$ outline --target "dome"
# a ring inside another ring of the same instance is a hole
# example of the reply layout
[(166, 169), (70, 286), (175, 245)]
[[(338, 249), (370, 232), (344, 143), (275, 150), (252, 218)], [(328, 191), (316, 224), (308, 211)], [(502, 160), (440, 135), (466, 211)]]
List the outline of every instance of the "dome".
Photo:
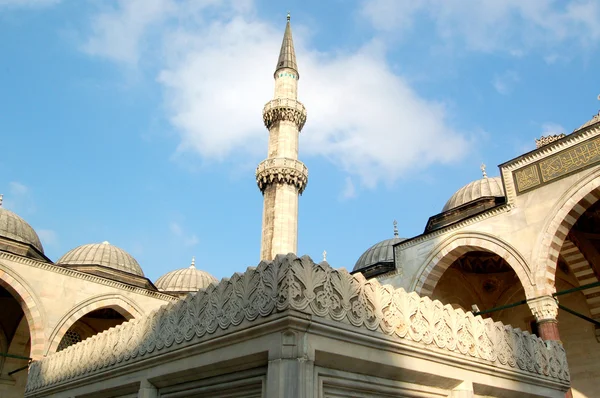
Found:
[(458, 207), (464, 204), (483, 197), (503, 197), (505, 196), (501, 178), (499, 176), (490, 178), (484, 175), (484, 178), (472, 182), (461, 188), (453, 194), (443, 207), (442, 212)]
[(68, 252), (56, 262), (60, 265), (99, 265), (139, 276), (144, 277), (143, 271), (137, 261), (128, 253), (122, 249), (112, 245), (105, 241), (105, 242), (97, 244), (88, 244), (80, 246)]
[(581, 126), (577, 129), (574, 132), (582, 130), (588, 127), (600, 122), (600, 112), (598, 112), (598, 114), (593, 116), (593, 118), (588, 121)]
[(196, 268), (194, 259), (192, 259), (192, 264), (188, 268), (179, 269), (169, 272), (162, 276), (156, 281), (155, 285), (159, 291), (168, 293), (171, 292), (196, 292), (201, 289), (208, 287), (212, 283), (218, 282), (218, 280), (207, 272), (200, 270)]
[(407, 239), (396, 236), (394, 238), (388, 239), (380, 242), (372, 246), (361, 255), (353, 268), (353, 272), (370, 267), (377, 264), (394, 264), (394, 259), (393, 246), (398, 243), (399, 243)]
[(44, 253), (43, 248), (38, 236), (32, 227), (23, 219), (14, 213), (0, 206), (0, 237), (8, 238), (19, 242), (31, 245), (41, 253)]

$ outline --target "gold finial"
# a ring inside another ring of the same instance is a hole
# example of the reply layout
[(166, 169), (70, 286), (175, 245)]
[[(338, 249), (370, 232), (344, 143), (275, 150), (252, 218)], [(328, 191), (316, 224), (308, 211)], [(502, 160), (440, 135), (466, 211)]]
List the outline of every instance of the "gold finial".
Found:
[(287, 21), (289, 22), (291, 18), (290, 16), (290, 12), (288, 10), (287, 15)]
[(195, 268), (195, 256), (193, 256), (191, 262), (190, 268)]
[(488, 178), (486, 171), (486, 166), (483, 162), (480, 167), (481, 170), (483, 175), (483, 178)]
[(393, 221), (394, 233), (394, 237), (398, 237), (399, 235), (398, 229), (397, 227), (398, 223), (397, 220), (395, 220)]
[(326, 260), (327, 252), (324, 250), (322, 254), (323, 256), (323, 262), (324, 262), (328, 261)]

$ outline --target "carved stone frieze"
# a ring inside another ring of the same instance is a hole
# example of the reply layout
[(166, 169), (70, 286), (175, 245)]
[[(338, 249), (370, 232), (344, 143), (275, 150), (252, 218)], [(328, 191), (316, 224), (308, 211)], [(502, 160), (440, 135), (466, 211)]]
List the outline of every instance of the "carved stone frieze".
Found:
[(27, 392), (31, 393), (51, 386), (69, 382), (141, 361), (146, 363), (154, 357), (208, 340), (216, 330), (225, 330), (279, 312), (293, 310), (312, 316), (315, 323), (319, 318), (339, 322), (354, 328), (380, 333), (401, 341), (411, 341), (423, 349), (476, 359), (493, 366), (520, 372), (543, 376), (561, 381), (569, 381), (569, 373), (564, 349), (559, 342), (543, 341), (535, 335), (463, 311), (419, 295), (366, 279), (361, 274), (351, 275), (344, 269), (336, 270), (325, 264), (316, 264), (307, 256), (300, 258), (289, 254), (277, 256), (273, 262), (261, 262), (257, 268), (250, 268), (243, 274), (237, 273), (182, 300), (159, 309), (148, 316), (124, 323), (33, 363), (30, 367)]
[(553, 135), (543, 136), (539, 138), (541, 139), (536, 139), (536, 148), (540, 148), (551, 143), (559, 140), (565, 137), (567, 135), (563, 134), (555, 134), (557, 135)]
[(555, 298), (551, 296), (545, 296), (532, 299), (527, 302), (537, 322), (540, 322), (552, 320), (556, 320), (558, 313), (558, 305)]
[(263, 107), (263, 120), (266, 127), (268, 130), (275, 122), (282, 121), (289, 121), (296, 124), (300, 133), (306, 121), (307, 115), (306, 109), (302, 103), (296, 100), (287, 98), (279, 98), (270, 101)]
[(308, 177), (308, 169), (303, 163), (295, 159), (283, 158), (272, 158), (265, 160), (258, 165), (256, 172), (256, 176), (258, 187), (263, 193), (267, 186), (274, 183), (281, 183), (295, 185), (301, 195), (307, 185)]

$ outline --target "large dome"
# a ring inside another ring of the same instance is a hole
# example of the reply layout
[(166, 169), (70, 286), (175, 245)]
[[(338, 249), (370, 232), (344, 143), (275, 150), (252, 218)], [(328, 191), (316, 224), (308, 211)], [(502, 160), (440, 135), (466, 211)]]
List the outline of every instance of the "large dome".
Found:
[(394, 259), (393, 246), (398, 243), (399, 243), (407, 239), (396, 237), (379, 242), (368, 249), (360, 256), (353, 269), (354, 272), (379, 264), (386, 265), (384, 264), (389, 264), (393, 265)]
[(442, 212), (458, 207), (464, 204), (483, 197), (504, 197), (505, 195), (500, 176), (489, 178), (487, 176), (479, 180), (474, 181), (464, 186), (454, 193), (444, 206)]
[(44, 253), (43, 248), (38, 236), (32, 227), (23, 219), (14, 213), (4, 208), (0, 207), (0, 237), (8, 238), (23, 243), (28, 244), (36, 248), (39, 252)]
[(218, 280), (207, 272), (200, 270), (196, 268), (194, 259), (192, 259), (192, 263), (189, 267), (172, 271), (162, 276), (156, 281), (155, 285), (159, 291), (169, 293), (179, 293), (196, 292), (207, 287), (212, 283), (218, 282)]
[(128, 253), (122, 249), (105, 242), (98, 244), (88, 244), (80, 246), (68, 252), (56, 262), (60, 265), (98, 265), (108, 267), (117, 270), (144, 277), (144, 274), (138, 262)]

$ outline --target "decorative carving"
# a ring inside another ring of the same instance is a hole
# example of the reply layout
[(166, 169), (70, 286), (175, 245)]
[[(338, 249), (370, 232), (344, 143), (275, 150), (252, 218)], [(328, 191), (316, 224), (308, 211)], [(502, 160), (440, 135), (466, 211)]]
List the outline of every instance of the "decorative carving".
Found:
[(567, 136), (564, 134), (555, 134), (557, 135), (553, 135), (543, 136), (539, 138), (541, 139), (536, 139), (536, 148), (540, 148), (551, 143), (559, 140)]
[(271, 158), (263, 161), (259, 164), (256, 170), (256, 178), (259, 189), (264, 193), (267, 186), (273, 183), (283, 183), (296, 186), (300, 194), (304, 191), (308, 180), (308, 169), (303, 163), (295, 159), (285, 158)]
[(560, 343), (552, 341), (545, 342), (536, 336), (489, 319), (485, 319), (430, 299), (364, 278), (361, 274), (351, 275), (344, 269), (336, 270), (325, 264), (316, 264), (307, 256), (300, 258), (289, 254), (277, 256), (274, 262), (261, 262), (257, 268), (250, 268), (243, 274), (238, 273), (180, 301), (161, 308), (146, 317), (129, 321), (33, 363), (30, 368), (27, 391), (31, 392), (61, 383), (70, 382), (96, 372), (103, 372), (175, 350), (206, 340), (218, 329), (224, 330), (275, 313), (292, 309), (310, 315), (344, 323), (362, 329), (382, 333), (400, 340), (410, 340), (425, 349), (450, 352), (468, 358), (475, 358), (494, 366), (545, 376), (563, 381), (569, 381), (569, 373), (564, 349)]
[(523, 192), (540, 184), (541, 180), (539, 174), (536, 163), (535, 164), (525, 167), (514, 172), (514, 176), (517, 189), (519, 193)]
[(600, 159), (600, 138), (596, 138), (580, 144), (559, 153), (539, 162), (542, 179), (545, 182), (553, 180), (590, 165), (597, 163)]
[(561, 151), (529, 165), (519, 168), (513, 172), (513, 176), (518, 194), (538, 187), (600, 163), (600, 137), (595, 137), (588, 140)]
[(551, 296), (543, 296), (532, 299), (527, 302), (537, 322), (541, 322), (551, 320), (556, 320), (558, 313), (558, 306), (555, 298)]
[(289, 121), (296, 124), (300, 133), (306, 121), (307, 115), (306, 109), (302, 103), (294, 99), (284, 98), (279, 98), (270, 101), (263, 107), (263, 120), (266, 127), (268, 130), (276, 121)]

